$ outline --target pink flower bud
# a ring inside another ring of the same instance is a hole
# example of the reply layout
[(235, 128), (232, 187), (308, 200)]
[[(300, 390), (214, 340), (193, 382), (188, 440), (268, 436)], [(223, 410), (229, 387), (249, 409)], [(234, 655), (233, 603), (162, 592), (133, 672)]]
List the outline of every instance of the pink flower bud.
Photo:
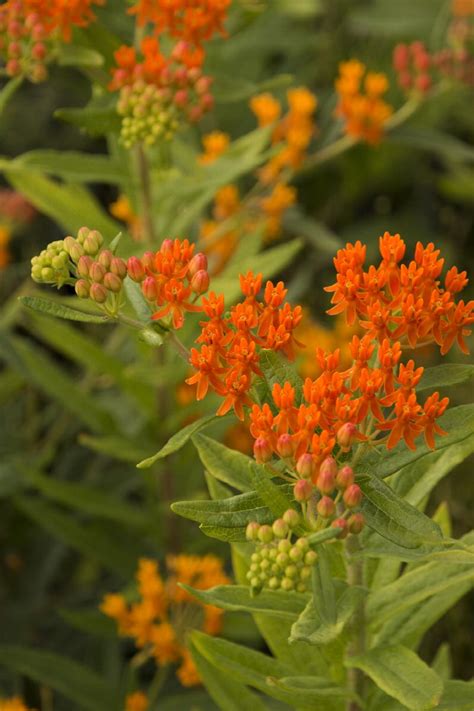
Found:
[(199, 121), (202, 118), (203, 112), (200, 106), (194, 106), (189, 109), (188, 113), (188, 117), (190, 121), (190, 122), (195, 123)]
[(431, 63), (431, 59), (429, 54), (425, 51), (419, 53), (414, 57), (413, 62), (414, 66), (420, 71), (426, 71), (430, 67)]
[(22, 56), (22, 51), (20, 43), (16, 42), (11, 42), (8, 46), (7, 52), (8, 56), (9, 57), (13, 59), (17, 59)]
[(333, 516), (335, 512), (336, 508), (334, 500), (328, 496), (323, 496), (320, 500), (317, 505), (317, 511), (320, 516), (324, 518), (329, 518)]
[(274, 536), (273, 535), (273, 531), (271, 526), (267, 525), (261, 525), (258, 531), (258, 540), (263, 543), (268, 543), (272, 541)]
[(354, 483), (354, 473), (351, 467), (345, 464), (339, 471), (336, 477), (336, 484), (338, 489), (343, 490)]
[(10, 59), (7, 63), (5, 68), (7, 75), (12, 77), (15, 76), (19, 75), (21, 72), (21, 66), (18, 60), (16, 59)]
[(46, 67), (42, 64), (35, 64), (30, 67), (29, 76), (30, 80), (34, 83), (40, 83), (46, 80), (48, 73)]
[(402, 72), (399, 76), (398, 82), (401, 87), (405, 90), (409, 90), (411, 88), (412, 84), (412, 77), (410, 73), (408, 72)]
[(350, 450), (353, 443), (356, 438), (357, 426), (351, 422), (347, 422), (339, 428), (337, 432), (337, 442), (341, 448), (343, 452), (347, 452)]
[(294, 446), (291, 435), (287, 434), (283, 434), (278, 437), (277, 443), (277, 451), (280, 456), (285, 459), (292, 457), (294, 452)]
[(334, 520), (331, 524), (332, 527), (342, 528), (338, 535), (338, 538), (342, 539), (346, 537), (348, 534), (348, 528), (347, 521), (343, 518), (339, 518)]
[(293, 493), (295, 500), (300, 503), (304, 502), (309, 500), (312, 494), (313, 490), (313, 486), (308, 480), (304, 479), (298, 480), (294, 486)]
[(105, 275), (105, 270), (103, 266), (97, 262), (93, 262), (90, 267), (89, 273), (91, 278), (94, 282), (101, 283)]
[(103, 282), (104, 286), (110, 291), (114, 293), (120, 292), (122, 285), (122, 281), (119, 276), (111, 272), (107, 272), (104, 277)]
[(107, 300), (108, 292), (104, 285), (99, 283), (92, 283), (90, 289), (90, 298), (98, 303), (103, 303)]
[(162, 253), (165, 253), (173, 250), (173, 240), (168, 238), (163, 241), (161, 245), (160, 250)]
[(272, 526), (272, 530), (275, 537), (282, 539), (286, 537), (289, 531), (289, 527), (287, 522), (284, 519), (280, 518), (275, 520)]
[(189, 263), (188, 268), (188, 273), (191, 277), (195, 275), (198, 271), (203, 270), (207, 271), (208, 265), (208, 261), (206, 255), (201, 252), (194, 255), (194, 256)]
[(336, 481), (337, 469), (337, 464), (334, 458), (328, 457), (322, 462), (317, 479), (317, 488), (324, 494), (331, 494), (334, 490)]
[(263, 463), (267, 462), (272, 459), (273, 454), (272, 449), (268, 441), (263, 437), (258, 437), (255, 441), (253, 450), (255, 458), (258, 463)]
[(146, 277), (142, 283), (142, 291), (146, 299), (150, 301), (156, 301), (158, 295), (156, 283), (154, 277)]
[(103, 266), (107, 271), (110, 267), (111, 261), (113, 257), (113, 253), (109, 250), (102, 250), (98, 256), (97, 260), (101, 266)]
[(128, 259), (127, 268), (128, 276), (134, 281), (138, 283), (142, 282), (145, 277), (145, 271), (143, 267), (142, 262), (137, 257), (133, 256)]
[(202, 76), (196, 81), (195, 88), (197, 93), (202, 95), (208, 92), (212, 83), (212, 78), (208, 76)]
[(345, 505), (350, 508), (354, 508), (358, 506), (362, 498), (362, 492), (360, 488), (357, 484), (353, 484), (348, 487), (344, 493), (343, 498)]
[(312, 455), (308, 452), (301, 455), (298, 460), (296, 466), (296, 470), (299, 475), (305, 479), (311, 479), (313, 475), (315, 470), (315, 466)]
[(207, 93), (202, 95), (201, 100), (201, 106), (204, 111), (207, 111), (211, 109), (214, 105), (214, 99), (212, 95), (213, 94)]
[(127, 274), (127, 266), (125, 261), (119, 257), (112, 257), (110, 265), (110, 271), (121, 279), (124, 279)]
[(177, 107), (182, 108), (187, 104), (189, 100), (188, 93), (185, 89), (181, 89), (176, 92), (173, 99), (173, 102)]
[(393, 67), (397, 72), (401, 72), (407, 70), (409, 65), (409, 51), (407, 45), (399, 43), (395, 47), (393, 53)]
[(89, 285), (87, 281), (83, 279), (79, 279), (76, 283), (74, 288), (76, 293), (79, 298), (88, 298), (89, 296), (90, 289)]
[(33, 45), (31, 52), (32, 57), (37, 60), (42, 60), (45, 58), (46, 54), (47, 51), (46, 46), (43, 42), (38, 42)]
[(423, 73), (418, 76), (415, 81), (415, 88), (422, 93), (428, 92), (432, 86), (432, 80), (429, 74)]
[(44, 39), (46, 34), (44, 26), (39, 22), (32, 28), (31, 32), (31, 36), (34, 41), (39, 41)]
[(351, 515), (348, 519), (348, 528), (350, 533), (355, 534), (359, 534), (363, 529), (365, 525), (365, 519), (362, 513), (356, 513)]
[(77, 266), (77, 272), (79, 276), (84, 277), (89, 277), (89, 272), (90, 268), (94, 262), (91, 257), (87, 255), (82, 255), (79, 259)]
[(208, 272), (204, 270), (200, 270), (193, 276), (190, 285), (193, 292), (197, 294), (203, 294), (208, 290), (210, 282), (210, 278)]

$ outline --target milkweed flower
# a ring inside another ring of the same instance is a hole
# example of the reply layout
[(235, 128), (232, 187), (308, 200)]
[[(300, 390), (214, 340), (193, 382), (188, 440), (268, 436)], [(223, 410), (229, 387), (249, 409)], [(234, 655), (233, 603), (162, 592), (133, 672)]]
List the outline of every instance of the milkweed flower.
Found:
[(199, 158), (199, 162), (202, 164), (212, 163), (226, 151), (230, 143), (230, 139), (229, 135), (221, 131), (214, 131), (203, 136), (202, 140), (204, 151)]
[(357, 60), (350, 60), (339, 65), (339, 76), (334, 84), (339, 98), (335, 113), (344, 120), (344, 129), (347, 134), (371, 144), (378, 144), (382, 138), (384, 124), (393, 112), (392, 107), (382, 99), (389, 86), (387, 76), (382, 73), (366, 72), (366, 66)]
[(20, 697), (16, 696), (8, 699), (0, 699), (0, 711), (33, 711), (33, 709), (29, 709), (24, 703)]
[[(193, 686), (201, 682), (198, 673), (186, 646), (186, 636), (196, 627), (211, 635), (219, 634), (222, 624), (223, 611), (213, 606), (203, 604), (179, 585), (184, 584), (203, 591), (217, 585), (224, 585), (230, 582), (223, 569), (221, 560), (213, 555), (200, 556), (186, 555), (168, 556), (166, 563), (168, 573), (165, 579), (161, 576), (157, 562), (150, 559), (140, 559), (136, 575), (138, 601), (129, 604), (122, 595), (115, 594), (105, 595), (100, 607), (101, 611), (116, 622), (120, 636), (132, 637), (138, 649), (147, 648), (158, 665), (176, 664), (179, 681), (185, 686)], [(142, 695), (131, 709), (146, 709)]]
[(131, 694), (126, 697), (125, 711), (147, 711), (149, 707), (148, 697), (142, 692), (138, 691)]

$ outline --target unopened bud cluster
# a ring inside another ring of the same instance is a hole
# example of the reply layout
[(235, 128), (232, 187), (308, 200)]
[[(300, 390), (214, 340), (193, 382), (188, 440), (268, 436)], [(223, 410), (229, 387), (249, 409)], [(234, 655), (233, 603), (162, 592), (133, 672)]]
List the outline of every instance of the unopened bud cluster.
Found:
[(0, 6), (0, 56), (5, 63), (5, 71), (8, 76), (13, 77), (22, 75), (36, 83), (43, 81), (47, 78), (47, 72), (46, 63), (51, 53), (51, 43), (48, 36), (48, 32), (38, 12), (31, 11), (22, 0), (17, 0)]
[(409, 45), (401, 43), (395, 46), (393, 54), (393, 65), (398, 77), (398, 82), (401, 88), (407, 93), (414, 92), (420, 94), (425, 94), (433, 87), (435, 71), (445, 76), (469, 85), (473, 84), (473, 57), (465, 47), (451, 48), (445, 48), (433, 54), (429, 53), (423, 42), (415, 41)]
[(198, 297), (208, 290), (210, 279), (207, 269), (207, 257), (202, 253), (194, 254), (194, 245), (187, 240), (165, 239), (157, 253), (146, 252), (142, 258), (132, 257), (128, 260), (127, 267), (129, 277), (134, 281), (141, 284), (142, 293), (149, 302), (159, 308), (152, 317), (156, 320), (171, 316), (174, 328), (181, 328), (184, 322), (184, 312), (198, 312), (203, 309), (194, 303)]
[(289, 509), (271, 525), (261, 525), (256, 522), (249, 523), (246, 530), (246, 536), (249, 541), (255, 542), (256, 549), (252, 556), (247, 578), (253, 592), (258, 594), (264, 587), (274, 590), (294, 591), (302, 593), (307, 592), (310, 587), (312, 569), (317, 559), (317, 554), (311, 550), (307, 539), (303, 537), (295, 537), (294, 530), (301, 522), (299, 514), (293, 509)]
[(64, 240), (60, 240), (50, 243), (45, 250), (31, 260), (32, 268), (31, 275), (35, 282), (53, 284), (59, 287), (66, 283), (74, 284), (75, 292), (81, 298), (89, 298), (99, 304), (106, 304), (107, 301), (116, 303), (116, 297), (121, 291), (124, 279), (127, 275), (127, 267), (125, 261), (114, 255), (109, 249), (102, 249), (104, 239), (100, 232), (83, 227), (78, 231), (77, 237), (67, 236)]
[(181, 43), (177, 44), (171, 56), (160, 70), (152, 74), (142, 71), (142, 66), (138, 65), (132, 76), (124, 74), (122, 87), (120, 69), (115, 74), (115, 86), (120, 86), (120, 94), (116, 110), (122, 118), (121, 141), (128, 149), (138, 141), (150, 146), (160, 140), (170, 141), (183, 122), (194, 123), (200, 120), (205, 113), (211, 109), (214, 103), (210, 90), (212, 81), (211, 77), (204, 75), (199, 67), (188, 67), (182, 60)]

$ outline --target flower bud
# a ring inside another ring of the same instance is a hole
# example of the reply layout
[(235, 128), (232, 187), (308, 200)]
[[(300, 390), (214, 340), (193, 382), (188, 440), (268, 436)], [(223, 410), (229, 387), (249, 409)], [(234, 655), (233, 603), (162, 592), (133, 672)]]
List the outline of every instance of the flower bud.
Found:
[(273, 590), (275, 590), (279, 588), (280, 587), (280, 583), (279, 579), (275, 576), (273, 576), (268, 582), (268, 587)]
[(110, 271), (114, 274), (118, 276), (122, 281), (127, 274), (127, 266), (124, 260), (119, 257), (113, 256), (111, 260), (110, 267)]
[(283, 434), (278, 437), (277, 443), (277, 450), (279, 455), (284, 459), (292, 457), (294, 452), (294, 447), (291, 435), (287, 434)]
[(93, 263), (93, 261), (89, 255), (84, 255), (79, 258), (77, 266), (77, 272), (79, 276), (84, 277), (89, 277), (89, 271)]
[(296, 578), (297, 574), (298, 574), (298, 570), (296, 566), (292, 564), (289, 564), (285, 569), (285, 576), (291, 578)]
[(96, 256), (99, 251), (100, 247), (99, 241), (95, 235), (95, 231), (91, 231), (88, 236), (84, 239), (83, 246), (85, 253), (94, 257)]
[(208, 272), (204, 270), (200, 270), (192, 277), (191, 284), (191, 288), (194, 293), (198, 294), (202, 294), (206, 292), (209, 288), (210, 278)]
[(106, 249), (101, 251), (97, 258), (97, 260), (101, 266), (103, 266), (106, 271), (110, 270), (111, 261), (113, 257), (113, 253), (110, 250)]
[(254, 455), (258, 464), (267, 462), (271, 459), (273, 454), (272, 449), (268, 441), (263, 437), (259, 437), (255, 440), (254, 447)]
[(194, 256), (189, 263), (188, 268), (188, 272), (189, 276), (193, 277), (196, 273), (202, 270), (207, 271), (208, 265), (208, 261), (206, 255), (201, 252), (194, 255)]
[(305, 565), (311, 566), (314, 565), (317, 560), (318, 556), (316, 552), (311, 550), (305, 554), (304, 561)]
[(351, 448), (354, 441), (357, 430), (356, 425), (350, 422), (347, 422), (339, 428), (337, 434), (337, 442), (341, 448), (343, 452), (348, 452)]
[(352, 469), (349, 465), (344, 465), (338, 472), (336, 478), (336, 484), (338, 489), (343, 490), (354, 483), (354, 473)]
[(362, 491), (357, 484), (353, 484), (348, 487), (344, 493), (343, 498), (344, 502), (348, 508), (353, 508), (357, 507), (360, 503), (362, 498)]
[(127, 268), (128, 276), (134, 281), (138, 283), (142, 282), (145, 277), (145, 271), (141, 261), (137, 257), (133, 256), (128, 259)]
[(103, 266), (97, 262), (93, 262), (90, 267), (89, 272), (90, 277), (94, 282), (101, 283), (105, 275), (105, 270)]
[(83, 244), (85, 239), (89, 235), (90, 231), (90, 229), (89, 228), (84, 226), (80, 228), (77, 234), (77, 242), (78, 240), (80, 244)]
[(298, 513), (293, 509), (288, 509), (283, 515), (283, 520), (287, 523), (290, 528), (293, 528), (299, 525), (300, 521), (300, 517)]
[(154, 277), (146, 277), (142, 283), (142, 291), (146, 299), (150, 301), (156, 301), (158, 296), (156, 283)]
[(291, 548), (291, 544), (289, 540), (285, 539), (278, 541), (278, 552), (287, 554)]
[(249, 522), (249, 523), (246, 528), (246, 536), (247, 540), (251, 541), (255, 541), (258, 540), (258, 533), (261, 525), (256, 522), (254, 520), (253, 522)]
[[(164, 253), (171, 251), (172, 251), (173, 247), (173, 240), (168, 238), (162, 242), (160, 249), (161, 252)], [(145, 253), (148, 254), (152, 254), (150, 251), (149, 253)]]
[(98, 303), (104, 303), (107, 299), (108, 294), (107, 289), (103, 286), (105, 285), (95, 282), (91, 284), (90, 291), (90, 298)]
[(312, 494), (313, 487), (310, 482), (304, 479), (300, 479), (295, 485), (293, 491), (294, 497), (297, 502), (301, 502), (308, 501)]
[(423, 93), (428, 92), (432, 85), (432, 79), (428, 73), (422, 73), (416, 78), (415, 83), (415, 88), (419, 91)]
[(311, 479), (313, 475), (315, 468), (314, 462), (313, 458), (311, 454), (307, 452), (301, 455), (298, 460), (296, 466), (296, 470), (299, 475), (305, 479)]
[(79, 279), (75, 284), (75, 292), (79, 298), (89, 298), (90, 289), (89, 284), (85, 279)]
[(280, 518), (275, 520), (272, 526), (273, 533), (276, 538), (282, 539), (286, 537), (289, 531), (288, 524), (282, 519)]
[(324, 494), (330, 494), (334, 491), (337, 472), (337, 463), (333, 457), (328, 457), (322, 462), (317, 481), (317, 488)]
[(123, 283), (119, 276), (111, 272), (107, 272), (104, 277), (103, 282), (104, 286), (110, 291), (114, 293), (119, 293), (122, 287)]
[(395, 46), (393, 53), (393, 63), (394, 69), (398, 72), (404, 71), (408, 69), (409, 63), (409, 50), (407, 45), (403, 44), (399, 44)]
[(363, 529), (365, 524), (365, 519), (362, 513), (353, 513), (348, 519), (348, 526), (349, 532), (356, 535), (360, 533)]
[(319, 515), (323, 518), (329, 518), (333, 516), (336, 508), (334, 500), (328, 496), (323, 496), (320, 500), (317, 505), (317, 511)]
[(290, 559), (294, 562), (298, 562), (299, 561), (303, 558), (304, 552), (299, 546), (295, 545), (290, 550), (288, 554)]
[(295, 585), (294, 581), (290, 578), (288, 577), (284, 577), (281, 582), (281, 588), (285, 591), (290, 591), (294, 589)]
[(64, 240), (64, 249), (69, 255), (73, 262), (78, 262), (80, 258), (84, 255), (84, 250), (81, 244), (75, 239), (71, 236), (67, 236)]
[(271, 526), (267, 525), (263, 525), (259, 527), (258, 535), (258, 539), (263, 543), (270, 543), (273, 539), (273, 532)]
[(334, 520), (331, 524), (331, 526), (336, 528), (340, 528), (342, 529), (339, 533), (337, 537), (342, 539), (346, 537), (348, 533), (348, 529), (347, 522), (344, 518), (339, 518)]

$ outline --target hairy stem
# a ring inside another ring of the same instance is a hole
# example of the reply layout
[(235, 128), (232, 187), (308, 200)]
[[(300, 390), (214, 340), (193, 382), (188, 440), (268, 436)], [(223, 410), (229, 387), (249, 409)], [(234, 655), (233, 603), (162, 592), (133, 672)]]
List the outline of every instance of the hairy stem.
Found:
[[(356, 656), (364, 653), (366, 648), (366, 638), (365, 601), (363, 598), (354, 612), (352, 626), (352, 639), (349, 650), (350, 656)], [(364, 582), (364, 577), (363, 560), (355, 555), (360, 550), (360, 546), (357, 536), (350, 536), (346, 542), (346, 550), (349, 555), (348, 576), (348, 584), (363, 586)], [(354, 692), (362, 699), (364, 698), (364, 675), (362, 671), (358, 669), (352, 668), (348, 672), (348, 680), (350, 689)], [(350, 700), (347, 705), (347, 711), (362, 711), (357, 701)]]

